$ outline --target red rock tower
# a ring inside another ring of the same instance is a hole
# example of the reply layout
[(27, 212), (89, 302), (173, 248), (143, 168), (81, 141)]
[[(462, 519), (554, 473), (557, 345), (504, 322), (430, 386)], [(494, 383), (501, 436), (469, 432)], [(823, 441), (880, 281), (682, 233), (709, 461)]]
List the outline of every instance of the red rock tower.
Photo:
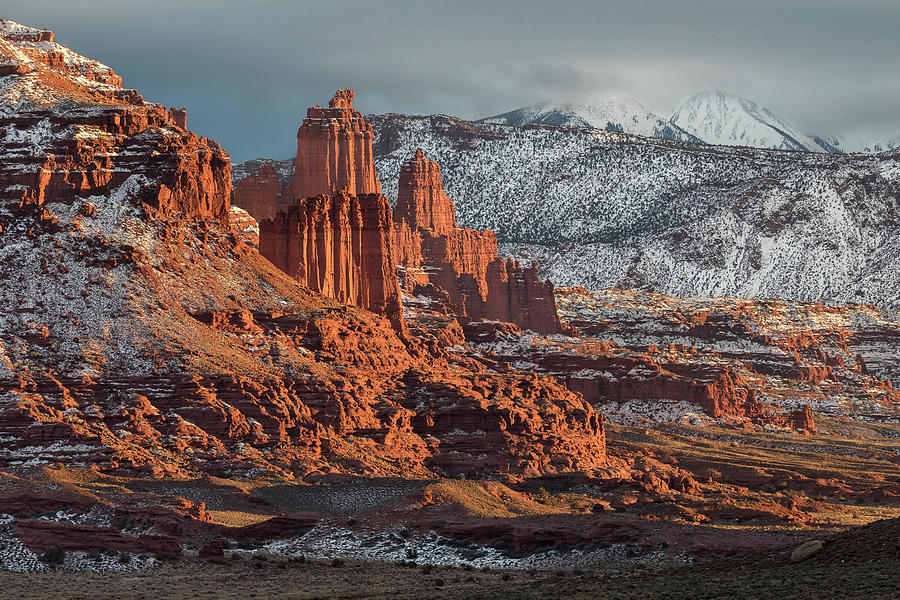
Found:
[(380, 184), (376, 177), (372, 146), (374, 136), (371, 124), (367, 123), (359, 111), (354, 110), (352, 106), (354, 95), (351, 89), (340, 89), (329, 102), (329, 108), (315, 107), (307, 109), (307, 115), (297, 133), (297, 152), (295, 168), (291, 184), (291, 198), (302, 199), (325, 194), (332, 195), (346, 188), (350, 195), (380, 194)]
[(417, 150), (413, 158), (401, 165), (397, 208), (394, 213), (393, 256), (402, 271), (404, 287), (415, 294), (416, 286), (431, 284), (446, 291), (451, 307), (460, 319), (475, 321), (480, 319), (497, 320), (516, 323), (522, 327), (549, 334), (566, 331), (558, 317), (552, 282), (539, 280), (536, 268), (523, 268), (517, 262), (499, 258), (496, 234), (489, 230), (477, 230), (458, 227), (455, 220), (455, 209), (451, 199), (445, 194), (438, 164), (426, 158), (421, 150)]
[(274, 219), (260, 222), (260, 252), (276, 266), (314, 291), (342, 302), (386, 314), (399, 302), (400, 291), (391, 250), (392, 213), (387, 199), (377, 194), (351, 196), (344, 190), (332, 196), (322, 195), (299, 200), (286, 211), (277, 212)]
[(448, 233), (456, 228), (454, 205), (444, 191), (439, 164), (424, 157), (423, 150), (417, 150), (413, 159), (403, 164), (400, 171), (397, 206), (395, 212), (395, 219), (406, 222), (414, 232), (417, 229), (430, 229), (439, 234)]

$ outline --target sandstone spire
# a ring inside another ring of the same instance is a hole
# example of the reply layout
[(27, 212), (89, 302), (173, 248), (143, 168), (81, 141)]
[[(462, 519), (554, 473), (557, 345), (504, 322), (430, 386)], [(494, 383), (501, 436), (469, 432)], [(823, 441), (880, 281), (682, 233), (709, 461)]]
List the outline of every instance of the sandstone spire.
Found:
[(522, 268), (516, 261), (500, 259), (496, 235), (491, 231), (456, 227), (453, 201), (445, 194), (438, 164), (426, 158), (421, 150), (417, 150), (413, 158), (401, 165), (397, 209), (394, 215), (393, 255), (401, 269), (404, 287), (412, 292), (417, 285), (431, 284), (446, 291), (453, 310), (460, 319), (475, 321), (481, 319), (506, 321), (543, 333), (561, 333), (564, 329), (557, 313), (552, 283), (540, 281), (535, 268)]
[(424, 157), (424, 151), (420, 149), (415, 152), (414, 158), (401, 166), (395, 219), (407, 222), (412, 229), (430, 229), (439, 234), (447, 233), (456, 227), (454, 205), (444, 192), (439, 164)]
[(376, 177), (372, 148), (373, 134), (372, 127), (352, 105), (354, 94), (352, 90), (343, 89), (336, 91), (327, 108), (318, 106), (310, 108), (297, 133), (297, 152), (295, 168), (291, 184), (291, 198), (296, 199), (310, 198), (323, 194), (332, 195), (346, 188), (350, 195), (380, 194), (380, 184)]

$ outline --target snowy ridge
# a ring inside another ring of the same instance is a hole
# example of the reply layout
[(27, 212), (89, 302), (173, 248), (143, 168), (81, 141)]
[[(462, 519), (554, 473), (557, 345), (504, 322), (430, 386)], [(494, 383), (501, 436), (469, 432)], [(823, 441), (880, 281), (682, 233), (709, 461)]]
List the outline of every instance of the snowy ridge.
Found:
[(815, 137), (816, 142), (831, 152), (848, 153), (875, 153), (887, 151), (896, 148), (900, 148), (900, 134), (883, 141), (875, 141), (868, 137), (862, 136), (846, 135)]
[(812, 138), (804, 134), (777, 114), (744, 98), (716, 91), (698, 93), (683, 103), (672, 116), (671, 122), (710, 144), (729, 145), (821, 152), (827, 151)]
[(526, 262), (533, 260), (558, 285), (583, 285), (590, 288), (635, 288), (682, 296), (777, 297), (813, 301), (872, 303), (900, 307), (900, 200), (900, 154), (850, 155), (792, 152), (724, 146), (698, 146), (596, 130), (472, 123), (442, 116), (418, 117), (383, 115), (374, 117), (376, 164), (385, 195), (395, 201), (399, 166), (419, 148), (440, 164), (447, 193), (454, 200), (460, 225), (497, 231), (502, 251)]
[(516, 125), (538, 124), (582, 128), (586, 127), (678, 141), (698, 143), (702, 141), (659, 116), (634, 98), (617, 95), (605, 95), (592, 102), (584, 104), (568, 103), (559, 104), (548, 102), (537, 104), (480, 120), (480, 122)]
[(478, 122), (512, 125), (546, 125), (575, 128), (592, 128), (683, 142), (834, 153), (877, 153), (900, 147), (900, 134), (887, 138), (878, 135), (868, 136), (855, 133), (835, 135), (809, 135), (778, 114), (747, 99), (719, 91), (707, 91), (696, 94), (683, 103), (670, 118), (663, 118), (632, 97), (615, 94), (604, 94), (586, 103), (564, 102), (543, 102), (478, 120)]
[(0, 18), (0, 116), (11, 116), (23, 108), (61, 105), (73, 102), (90, 104), (111, 103), (125, 99), (134, 104), (140, 103), (141, 98), (135, 91), (122, 89), (122, 80), (109, 66), (79, 54), (56, 42), (52, 31), (29, 27)]

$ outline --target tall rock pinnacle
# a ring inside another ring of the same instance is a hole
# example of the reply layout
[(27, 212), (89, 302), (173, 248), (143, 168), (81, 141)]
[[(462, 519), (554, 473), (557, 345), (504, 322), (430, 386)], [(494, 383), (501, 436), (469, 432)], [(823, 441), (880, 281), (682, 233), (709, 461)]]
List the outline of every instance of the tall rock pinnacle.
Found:
[(398, 220), (406, 221), (412, 229), (430, 229), (439, 234), (444, 234), (453, 230), (456, 226), (454, 205), (444, 192), (439, 164), (426, 158), (422, 150), (417, 150), (413, 159), (403, 164), (400, 173), (397, 204), (395, 216)]
[(376, 177), (372, 149), (373, 133), (371, 125), (352, 106), (354, 95), (353, 90), (341, 89), (336, 92), (326, 108), (318, 106), (310, 108), (297, 133), (297, 152), (295, 169), (291, 184), (291, 198), (302, 199), (325, 194), (332, 195), (346, 188), (351, 195), (380, 194), (380, 184)]
[[(399, 317), (400, 293), (392, 250), (392, 212), (387, 199), (380, 195), (380, 184), (375, 175), (372, 147), (373, 130), (359, 112), (352, 108), (353, 90), (345, 89), (336, 91), (327, 108), (311, 107), (298, 132), (298, 153), (290, 191), (291, 201), (283, 210), (277, 204), (276, 187), (268, 191), (272, 217), (267, 216), (260, 222), (260, 252), (276, 266), (313, 290), (345, 303)], [(239, 183), (254, 189), (264, 176), (274, 181), (274, 172), (261, 172), (253, 178), (249, 177)]]
[(496, 234), (491, 231), (457, 227), (452, 200), (445, 194), (438, 164), (426, 158), (421, 150), (417, 150), (413, 158), (401, 165), (397, 208), (394, 214), (393, 256), (403, 271), (404, 287), (414, 293), (417, 285), (431, 284), (446, 291), (452, 308), (458, 317), (471, 321), (483, 319), (513, 322), (527, 329), (550, 334), (568, 331), (560, 321), (555, 302), (552, 282), (539, 280), (535, 267), (524, 268), (515, 261), (499, 258)]

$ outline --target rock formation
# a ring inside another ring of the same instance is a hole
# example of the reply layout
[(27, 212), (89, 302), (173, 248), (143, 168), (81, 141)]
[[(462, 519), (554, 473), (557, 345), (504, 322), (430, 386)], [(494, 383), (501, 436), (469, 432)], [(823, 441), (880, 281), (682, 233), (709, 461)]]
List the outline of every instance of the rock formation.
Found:
[[(3, 470), (39, 470), (53, 464), (127, 475), (195, 477), (204, 474), (235, 476), (266, 474), (291, 479), (338, 473), (435, 477), (504, 472), (516, 477), (602, 469), (606, 462), (603, 425), (594, 409), (551, 378), (490, 371), (473, 359), (452, 363), (381, 316), (347, 305), (358, 304), (399, 318), (399, 289), (391, 253), (392, 213), (371, 173), (370, 186), (299, 199), (291, 210), (265, 222), (262, 244), (272, 244), (276, 230), (286, 234), (281, 265), (295, 277), (287, 276), (242, 239), (252, 239), (253, 219), (230, 209), (230, 158), (219, 146), (184, 129), (184, 114), (144, 101), (137, 92), (124, 90), (113, 71), (52, 42), (52, 34), (0, 20), (0, 62), (7, 70), (0, 99), (0, 294), (11, 309), (0, 313), (0, 465)], [(331, 158), (342, 161), (351, 142), (365, 151), (371, 132), (341, 93), (328, 111), (345, 115), (361, 136), (343, 136)], [(120, 540), (104, 531), (54, 530), (23, 524), (36, 547), (82, 534), (114, 547)]]
[(41, 205), (53, 202), (73, 203), (79, 198), (111, 193), (133, 177), (140, 178), (139, 201), (159, 214), (177, 214), (192, 219), (226, 220), (230, 203), (230, 159), (216, 142), (185, 131), (186, 112), (143, 101), (137, 91), (121, 88), (122, 79), (106, 66), (77, 54), (53, 41), (53, 32), (35, 30), (0, 19), (0, 65), (12, 77), (4, 82), (4, 103), (16, 105), (17, 110), (0, 112), (0, 126), (7, 132), (0, 140), (0, 200), (18, 202), (17, 212), (40, 210)]
[(512, 322), (524, 328), (547, 334), (563, 332), (556, 309), (552, 282), (540, 282), (535, 268), (523, 268), (515, 261), (502, 259), (498, 256), (497, 239), (493, 232), (457, 227), (453, 204), (444, 191), (439, 166), (418, 149), (413, 159), (403, 164), (400, 171), (397, 208), (394, 214), (395, 229), (394, 252), (403, 275), (404, 286), (414, 294), (417, 286), (432, 284), (447, 291), (452, 308), (462, 320), (476, 321), (482, 319)]
[(297, 133), (297, 152), (295, 169), (291, 184), (291, 198), (302, 199), (325, 194), (332, 195), (346, 188), (351, 195), (380, 194), (380, 184), (376, 177), (372, 148), (373, 132), (372, 127), (352, 105), (354, 94), (352, 90), (344, 89), (337, 91), (329, 103), (329, 108), (315, 107), (307, 109), (307, 115)]
[(356, 197), (343, 190), (331, 196), (323, 195), (299, 200), (285, 212), (279, 212), (273, 220), (263, 221), (260, 227), (260, 250), (274, 265), (312, 290), (341, 302), (383, 313), (389, 305), (398, 303), (400, 294), (391, 248), (391, 209), (385, 198), (377, 194), (369, 194)]
[(405, 163), (401, 167), (398, 198), (395, 215), (398, 222), (405, 222), (411, 230), (426, 229), (432, 230), (436, 234), (445, 235), (456, 229), (455, 211), (453, 203), (444, 191), (439, 165), (431, 160), (426, 159), (422, 150), (417, 150), (413, 159)]
[(264, 165), (255, 174), (251, 174), (235, 182), (233, 196), (233, 203), (247, 211), (252, 217), (261, 222), (266, 219), (273, 219), (277, 211), (287, 207), (281, 205), (281, 191), (276, 171), (271, 165)]
[(399, 288), (388, 273), (399, 264), (407, 291), (414, 292), (416, 285), (433, 284), (447, 291), (453, 309), (463, 322), (483, 319), (508, 321), (542, 333), (558, 333), (564, 330), (556, 314), (552, 283), (539, 281), (535, 268), (523, 268), (516, 262), (499, 259), (494, 232), (459, 228), (456, 223), (453, 203), (444, 192), (439, 166), (419, 152), (401, 169), (397, 209), (394, 216), (380, 192), (372, 161), (372, 128), (358, 112), (352, 109), (353, 91), (338, 90), (327, 108), (312, 107), (298, 132), (298, 150), (290, 189), (279, 189), (277, 173), (268, 165), (236, 182), (235, 202), (260, 221), (260, 251), (276, 266), (314, 290), (343, 302), (383, 313), (390, 304), (399, 315)]
[[(280, 269), (312, 290), (341, 302), (389, 315), (401, 330), (400, 296), (392, 245), (392, 212), (388, 202), (379, 192), (380, 188), (372, 163), (372, 130), (360, 113), (352, 109), (353, 90), (337, 90), (328, 109), (312, 107), (298, 132), (298, 151), (291, 187), (279, 193), (277, 174), (273, 168), (264, 166), (254, 175), (247, 176), (237, 184), (242, 203), (260, 221), (259, 251)], [(285, 204), (285, 193), (294, 199)]]

